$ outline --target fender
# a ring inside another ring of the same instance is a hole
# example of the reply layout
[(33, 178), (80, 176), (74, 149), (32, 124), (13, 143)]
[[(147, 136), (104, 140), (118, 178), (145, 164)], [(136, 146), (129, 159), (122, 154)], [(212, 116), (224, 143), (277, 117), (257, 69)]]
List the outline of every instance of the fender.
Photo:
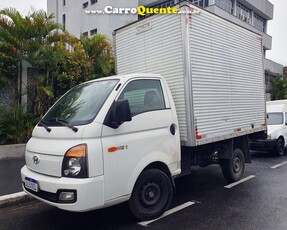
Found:
[[(126, 188), (125, 187), (126, 194), (131, 194), (135, 184), (139, 176), (147, 166), (155, 162), (160, 162), (166, 165), (169, 170), (170, 170), (169, 164), (170, 164), (170, 155), (162, 152), (151, 152), (142, 159), (138, 163), (134, 168), (130, 175), (131, 175), (128, 181)], [(172, 176), (175, 173), (171, 172), (170, 172)]]

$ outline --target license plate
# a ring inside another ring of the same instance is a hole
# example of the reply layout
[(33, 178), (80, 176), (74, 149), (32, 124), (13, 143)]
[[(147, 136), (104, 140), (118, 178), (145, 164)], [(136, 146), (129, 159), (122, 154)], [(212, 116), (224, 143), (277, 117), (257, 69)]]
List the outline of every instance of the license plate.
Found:
[(38, 190), (38, 184), (36, 180), (29, 178), (26, 177), (25, 180), (25, 188), (29, 189), (33, 191), (38, 192), (39, 188)]

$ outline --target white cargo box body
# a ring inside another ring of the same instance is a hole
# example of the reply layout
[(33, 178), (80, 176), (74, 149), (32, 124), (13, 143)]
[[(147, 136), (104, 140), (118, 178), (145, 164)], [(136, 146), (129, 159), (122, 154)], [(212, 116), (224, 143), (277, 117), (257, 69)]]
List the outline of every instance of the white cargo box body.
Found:
[(192, 11), (190, 14), (154, 15), (119, 29), (114, 32), (114, 43), (116, 59), (117, 74), (124, 74), (138, 72), (154, 73), (161, 74), (166, 80), (170, 88), (176, 107), (179, 123), (179, 127), (182, 145), (195, 146), (266, 130), (265, 109), (265, 90), (263, 68), (262, 39), (259, 35), (243, 28), (191, 4), (185, 3), (179, 6), (179, 10)]

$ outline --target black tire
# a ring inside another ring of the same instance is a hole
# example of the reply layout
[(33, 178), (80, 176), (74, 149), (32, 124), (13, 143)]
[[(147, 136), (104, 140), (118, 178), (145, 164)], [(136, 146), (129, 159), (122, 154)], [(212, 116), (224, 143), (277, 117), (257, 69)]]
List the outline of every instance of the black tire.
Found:
[(279, 138), (276, 143), (275, 145), (275, 149), (274, 150), (275, 154), (279, 156), (283, 156), (284, 154), (284, 140), (281, 138)]
[(243, 153), (240, 149), (236, 149), (233, 151), (233, 155), (231, 159), (222, 159), (221, 162), (221, 166), (223, 175), (228, 182), (231, 183), (240, 180), (243, 175), (245, 168), (245, 158)]
[(136, 218), (140, 220), (149, 220), (157, 218), (165, 212), (169, 206), (172, 199), (173, 193), (173, 187), (170, 179), (165, 173), (160, 170), (156, 169), (148, 169), (143, 172), (139, 177), (134, 187), (131, 197), (129, 201), (129, 207), (131, 211)]

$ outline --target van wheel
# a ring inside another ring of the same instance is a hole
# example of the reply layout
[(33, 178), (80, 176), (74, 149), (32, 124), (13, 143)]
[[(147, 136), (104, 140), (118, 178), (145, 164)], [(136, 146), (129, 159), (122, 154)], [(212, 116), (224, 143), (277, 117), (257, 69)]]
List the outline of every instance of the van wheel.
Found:
[(240, 149), (236, 149), (233, 151), (233, 155), (231, 159), (222, 159), (221, 162), (221, 166), (223, 175), (228, 182), (230, 183), (240, 180), (244, 172), (245, 168), (245, 158), (243, 153)]
[(276, 155), (281, 156), (285, 155), (284, 154), (284, 142), (282, 138), (279, 138), (276, 143), (275, 147), (275, 151)]
[(165, 212), (169, 206), (172, 199), (173, 191), (173, 187), (170, 179), (163, 171), (156, 169), (148, 169), (141, 174), (138, 179), (134, 187), (131, 197), (129, 201), (129, 207), (134, 216), (140, 220), (148, 220), (157, 218)]

